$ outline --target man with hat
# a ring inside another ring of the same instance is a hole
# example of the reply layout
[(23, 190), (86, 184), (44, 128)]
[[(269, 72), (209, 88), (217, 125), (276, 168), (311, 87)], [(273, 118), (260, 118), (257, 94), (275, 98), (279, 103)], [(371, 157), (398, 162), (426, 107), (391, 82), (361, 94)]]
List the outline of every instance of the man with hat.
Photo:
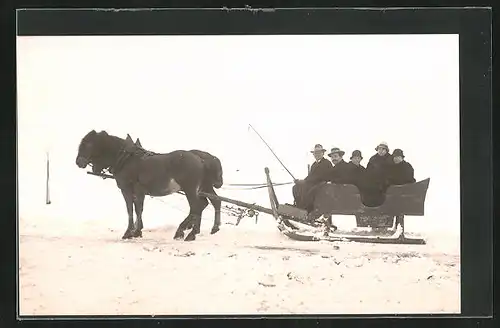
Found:
[(414, 170), (411, 164), (404, 160), (405, 157), (403, 151), (400, 149), (395, 149), (392, 155), (394, 164), (390, 168), (388, 175), (388, 185), (402, 185), (416, 182), (414, 175)]
[(328, 155), (331, 159), (331, 160), (334, 165), (333, 169), (331, 170), (330, 181), (337, 184), (350, 184), (352, 183), (350, 175), (350, 168), (348, 164), (343, 159), (344, 151), (337, 147), (333, 147)]
[(311, 152), (315, 158), (315, 162), (311, 166), (308, 176), (303, 180), (296, 180), (292, 190), (295, 206), (308, 210), (311, 209), (313, 198), (314, 187), (322, 182), (326, 182), (329, 180), (333, 166), (329, 160), (324, 157), (326, 151), (321, 144), (316, 144), (314, 148)]

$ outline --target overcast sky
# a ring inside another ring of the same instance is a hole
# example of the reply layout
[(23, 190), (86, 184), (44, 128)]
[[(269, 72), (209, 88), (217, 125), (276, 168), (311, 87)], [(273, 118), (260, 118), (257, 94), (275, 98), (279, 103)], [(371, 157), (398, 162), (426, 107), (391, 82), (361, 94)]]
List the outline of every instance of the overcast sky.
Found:
[[(225, 183), (256, 183), (265, 181), (264, 167), (268, 166), (275, 182), (292, 181), (290, 177), (247, 124), (252, 124), (272, 147), (291, 172), (298, 178), (303, 178), (313, 158), (309, 152), (317, 142), (326, 148), (339, 147), (346, 151), (346, 160), (354, 149), (362, 150), (365, 165), (379, 142), (387, 141), (391, 150), (401, 148), (414, 168), (416, 180), (431, 178), (426, 205), (426, 216), (417, 220), (437, 229), (450, 224), (457, 230), (459, 226), (459, 74), (458, 35), (396, 35), (322, 36), (154, 36), (18, 37), (18, 138), (20, 214), (41, 216), (48, 211), (45, 205), (45, 152), (50, 150), (52, 203), (49, 214), (64, 216), (70, 219), (114, 216), (126, 222), (126, 212), (121, 195), (114, 182), (90, 176), (74, 164), (80, 139), (92, 129), (123, 137), (129, 132), (135, 140), (139, 136), (144, 147), (159, 152), (195, 148), (211, 152), (223, 161)], [(167, 220), (163, 213), (170, 211), (172, 206), (187, 209), (185, 201), (180, 195), (163, 197), (164, 203), (147, 201), (145, 215), (153, 216), (177, 224), (186, 215), (178, 209)], [(221, 190), (219, 194), (268, 206), (266, 190), (248, 191)], [(280, 202), (292, 202), (291, 186), (277, 188)]]

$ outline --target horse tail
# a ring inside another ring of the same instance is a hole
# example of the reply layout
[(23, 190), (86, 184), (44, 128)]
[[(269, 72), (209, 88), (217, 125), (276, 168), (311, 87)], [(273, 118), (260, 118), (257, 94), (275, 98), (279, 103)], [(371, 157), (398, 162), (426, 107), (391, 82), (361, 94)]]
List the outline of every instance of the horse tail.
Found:
[(213, 156), (213, 161), (211, 167), (211, 169), (213, 177), (213, 186), (217, 189), (221, 188), (223, 184), (223, 171), (221, 163), (219, 159), (215, 156)]
[(203, 161), (207, 177), (210, 181), (210, 183), (214, 188), (218, 189), (222, 187), (223, 183), (223, 172), (221, 162), (217, 157), (207, 152), (202, 151), (198, 150), (191, 150), (190, 152), (195, 154)]

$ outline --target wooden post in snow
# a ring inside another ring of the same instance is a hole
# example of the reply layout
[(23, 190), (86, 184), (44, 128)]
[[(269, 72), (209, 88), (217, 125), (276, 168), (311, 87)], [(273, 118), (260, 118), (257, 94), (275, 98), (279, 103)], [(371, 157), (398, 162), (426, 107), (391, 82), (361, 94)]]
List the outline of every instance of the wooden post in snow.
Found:
[(50, 170), (49, 163), (49, 152), (47, 152), (46, 155), (46, 204), (49, 205), (51, 204), (50, 194), (49, 183)]

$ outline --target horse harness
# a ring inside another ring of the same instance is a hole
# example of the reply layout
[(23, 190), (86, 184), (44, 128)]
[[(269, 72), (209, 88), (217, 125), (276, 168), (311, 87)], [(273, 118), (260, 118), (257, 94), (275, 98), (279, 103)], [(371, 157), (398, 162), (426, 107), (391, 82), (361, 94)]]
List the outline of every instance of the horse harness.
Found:
[(159, 154), (154, 152), (153, 152), (136, 145), (132, 151), (128, 150), (125, 145), (119, 152), (119, 155), (117, 159), (114, 164), (109, 167), (103, 169), (100, 173), (107, 171), (113, 175), (121, 170), (126, 163), (133, 157), (138, 158), (142, 158), (151, 156)]

